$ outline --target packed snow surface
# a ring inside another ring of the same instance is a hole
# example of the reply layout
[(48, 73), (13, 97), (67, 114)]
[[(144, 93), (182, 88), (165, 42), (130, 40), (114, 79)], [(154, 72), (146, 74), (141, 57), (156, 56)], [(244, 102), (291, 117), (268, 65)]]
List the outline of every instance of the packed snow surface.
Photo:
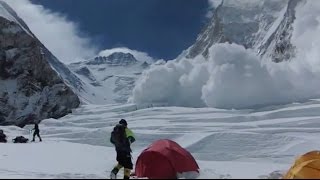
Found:
[[(9, 143), (0, 145), (0, 178), (108, 178), (112, 167), (116, 164), (114, 147), (109, 143), (110, 133), (116, 123), (122, 118), (127, 119), (129, 126), (135, 134), (137, 141), (132, 145), (133, 151), (133, 164), (138, 156), (148, 145), (157, 140), (167, 138), (175, 141), (190, 152), (195, 158), (200, 167), (200, 178), (264, 178), (271, 177), (278, 178), (289, 169), (297, 156), (312, 150), (320, 149), (319, 134), (320, 100), (315, 100), (305, 103), (271, 107), (258, 110), (226, 110), (211, 108), (157, 107), (142, 109), (133, 104), (121, 105), (86, 105), (77, 109), (71, 114), (59, 120), (51, 119), (44, 120), (40, 125), (40, 133), (44, 141), (25, 144), (13, 144), (10, 140), (19, 135), (31, 138), (29, 131), (33, 126), (27, 126), (23, 129), (13, 126), (1, 127), (8, 136)], [(123, 171), (120, 171), (118, 178), (122, 178)]]

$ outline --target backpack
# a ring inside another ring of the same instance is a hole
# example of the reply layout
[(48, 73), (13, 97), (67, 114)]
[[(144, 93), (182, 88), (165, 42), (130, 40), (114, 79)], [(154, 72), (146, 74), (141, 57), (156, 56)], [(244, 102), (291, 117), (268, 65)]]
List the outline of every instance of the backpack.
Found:
[(118, 145), (116, 144), (121, 144), (124, 140), (126, 136), (125, 133), (125, 127), (122, 125), (121, 124), (117, 124), (114, 128), (112, 132), (111, 133), (111, 139), (114, 143), (114, 144)]
[(22, 136), (18, 136), (12, 140), (14, 144), (15, 143), (27, 143), (28, 141), (28, 139)]
[(131, 151), (130, 146), (130, 145), (126, 136), (125, 126), (121, 125), (122, 124), (117, 124), (114, 128), (112, 132), (111, 133), (111, 141), (115, 146), (117, 150), (124, 151)]

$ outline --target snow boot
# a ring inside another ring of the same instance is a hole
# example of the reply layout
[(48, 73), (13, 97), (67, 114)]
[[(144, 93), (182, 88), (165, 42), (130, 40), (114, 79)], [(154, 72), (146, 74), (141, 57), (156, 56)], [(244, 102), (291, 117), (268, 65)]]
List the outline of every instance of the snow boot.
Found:
[(116, 179), (117, 178), (117, 174), (119, 171), (120, 170), (116, 167), (114, 168), (113, 169), (110, 174), (110, 179)]
[(124, 170), (124, 178), (122, 179), (130, 179), (130, 174), (131, 170), (126, 168)]

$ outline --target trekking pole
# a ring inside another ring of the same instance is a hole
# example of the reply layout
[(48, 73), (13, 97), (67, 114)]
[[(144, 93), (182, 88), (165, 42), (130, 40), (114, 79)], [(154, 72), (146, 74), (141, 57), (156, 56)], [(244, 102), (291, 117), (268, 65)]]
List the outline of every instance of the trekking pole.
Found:
[(31, 141), (32, 135), (32, 129), (30, 129), (29, 132), (29, 138)]

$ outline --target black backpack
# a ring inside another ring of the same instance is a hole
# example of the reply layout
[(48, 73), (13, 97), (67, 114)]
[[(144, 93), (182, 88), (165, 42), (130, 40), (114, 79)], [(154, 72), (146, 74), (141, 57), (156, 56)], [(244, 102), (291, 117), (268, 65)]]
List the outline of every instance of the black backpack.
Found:
[(123, 125), (119, 124), (117, 124), (114, 128), (111, 134), (111, 140), (116, 146), (122, 144), (123, 144), (126, 137), (125, 131), (125, 127)]
[(119, 124), (115, 126), (111, 134), (111, 141), (115, 146), (117, 151), (129, 152), (133, 152), (132, 151), (130, 147), (130, 144), (126, 136), (126, 130), (125, 132), (126, 127), (120, 124)]
[(28, 141), (28, 139), (22, 136), (18, 136), (12, 140), (14, 144), (15, 143), (27, 143)]

